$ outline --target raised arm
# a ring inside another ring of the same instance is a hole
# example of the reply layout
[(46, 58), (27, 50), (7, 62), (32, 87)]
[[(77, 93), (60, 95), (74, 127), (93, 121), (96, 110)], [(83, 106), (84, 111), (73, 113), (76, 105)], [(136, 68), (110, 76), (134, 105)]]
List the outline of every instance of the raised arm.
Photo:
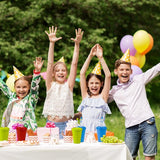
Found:
[(75, 39), (73, 38), (70, 39), (73, 40), (75, 43), (73, 56), (71, 66), (70, 73), (68, 79), (68, 84), (71, 91), (73, 91), (74, 83), (75, 85), (75, 80), (77, 72), (77, 67), (79, 55), (79, 49), (80, 41), (82, 40), (83, 34), (84, 33), (79, 27), (77, 31), (77, 29), (75, 30), (76, 34), (76, 38)]
[(48, 36), (50, 42), (49, 45), (48, 58), (47, 71), (46, 82), (47, 92), (51, 87), (51, 86), (53, 79), (53, 73), (52, 75), (53, 71), (54, 55), (54, 48), (55, 42), (63, 38), (61, 37), (58, 38), (56, 37), (57, 27), (54, 28), (54, 26), (50, 27), (49, 28), (49, 34), (46, 30), (45, 32)]
[(35, 72), (41, 72), (41, 69), (43, 65), (44, 61), (43, 62), (42, 57), (36, 57), (36, 59), (37, 60), (33, 61), (35, 69)]
[(44, 62), (41, 57), (36, 57), (36, 59), (37, 60), (33, 61), (35, 69), (34, 68), (34, 73), (31, 84), (30, 94), (31, 96), (30, 95), (30, 100), (29, 100), (33, 105), (34, 109), (36, 106), (37, 101), (38, 103), (38, 96), (39, 92), (38, 94), (40, 79), (41, 81), (41, 74), (40, 76), (41, 69), (43, 65)]
[(110, 87), (111, 83), (111, 74), (109, 69), (103, 57), (103, 51), (102, 47), (98, 44), (97, 45), (97, 50), (96, 55), (98, 58), (101, 64), (105, 75), (104, 86), (102, 91), (101, 94), (105, 102), (107, 102), (107, 101), (109, 94)]
[(85, 75), (88, 68), (91, 60), (93, 56), (95, 56), (97, 50), (97, 46), (95, 46), (97, 45), (93, 46), (90, 52), (90, 53), (87, 58), (83, 66), (82, 67), (81, 71), (80, 72), (80, 83), (81, 91), (82, 99), (83, 99), (88, 95), (87, 92), (87, 88), (86, 79)]

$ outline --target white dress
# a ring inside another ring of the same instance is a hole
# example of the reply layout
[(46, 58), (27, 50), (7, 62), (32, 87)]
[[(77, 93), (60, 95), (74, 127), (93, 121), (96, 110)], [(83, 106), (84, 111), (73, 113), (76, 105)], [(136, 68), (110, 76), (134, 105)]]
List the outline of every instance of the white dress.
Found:
[(74, 111), (73, 98), (73, 94), (70, 89), (67, 82), (63, 83), (65, 84), (60, 84), (56, 82), (53, 82), (51, 87), (47, 93), (47, 94), (44, 105), (43, 112), (42, 114), (46, 117), (49, 115), (53, 118), (56, 116), (59, 116), (61, 119), (64, 115), (65, 116), (68, 118), (71, 116), (72, 118), (74, 115)]
[(81, 125), (86, 127), (86, 132), (94, 132), (96, 131), (96, 127), (98, 126), (101, 119), (103, 116), (103, 126), (105, 126), (105, 124), (104, 122), (106, 113), (109, 114), (111, 114), (110, 108), (109, 108), (108, 104), (104, 101), (102, 97), (96, 98), (90, 98), (88, 97), (84, 99), (80, 105), (77, 110), (81, 112), (82, 112), (82, 123)]

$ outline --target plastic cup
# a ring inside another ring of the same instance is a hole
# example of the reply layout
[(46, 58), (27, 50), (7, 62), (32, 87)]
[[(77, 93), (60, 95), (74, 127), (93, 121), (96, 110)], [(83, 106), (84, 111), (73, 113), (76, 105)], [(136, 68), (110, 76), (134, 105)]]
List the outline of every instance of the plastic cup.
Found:
[(0, 141), (4, 141), (4, 140), (8, 141), (9, 128), (7, 127), (0, 127)]
[(80, 126), (80, 128), (82, 128), (81, 141), (82, 142), (84, 142), (85, 137), (85, 133), (86, 127), (84, 126)]
[(81, 142), (84, 142), (85, 136), (86, 127), (84, 126), (79, 126), (79, 128), (82, 128), (81, 138)]
[(105, 126), (100, 126), (96, 127), (97, 130), (98, 142), (102, 142), (101, 139), (102, 136), (103, 138), (103, 135), (106, 135), (107, 127)]
[(74, 127), (76, 128), (72, 128), (73, 142), (73, 143), (78, 144), (81, 142), (82, 128), (78, 127)]
[(27, 130), (27, 128), (25, 127), (18, 127), (16, 128), (17, 136), (17, 141), (25, 141)]

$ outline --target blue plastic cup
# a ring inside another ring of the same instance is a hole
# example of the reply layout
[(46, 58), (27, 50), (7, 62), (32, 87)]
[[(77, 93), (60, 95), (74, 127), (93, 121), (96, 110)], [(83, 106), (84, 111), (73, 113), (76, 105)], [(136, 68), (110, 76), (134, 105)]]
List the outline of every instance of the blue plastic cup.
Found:
[(85, 134), (86, 127), (84, 126), (80, 126), (81, 129), (82, 127), (82, 129), (81, 142), (84, 142)]
[(96, 127), (97, 130), (98, 142), (102, 142), (101, 139), (102, 136), (103, 138), (103, 135), (106, 135), (107, 127), (105, 126), (100, 126)]

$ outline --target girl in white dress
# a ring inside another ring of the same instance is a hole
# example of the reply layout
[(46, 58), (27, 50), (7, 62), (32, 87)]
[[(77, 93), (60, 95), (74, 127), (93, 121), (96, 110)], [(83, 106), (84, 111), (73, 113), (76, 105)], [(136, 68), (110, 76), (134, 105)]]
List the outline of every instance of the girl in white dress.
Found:
[(54, 122), (57, 127), (59, 127), (60, 132), (60, 136), (61, 140), (63, 138), (62, 134), (65, 130), (66, 125), (67, 121), (73, 117), (74, 116), (73, 95), (73, 89), (75, 82), (78, 61), (79, 55), (79, 45), (83, 35), (83, 33), (80, 28), (76, 31), (76, 37), (75, 39), (71, 38), (75, 43), (73, 58), (72, 60), (70, 72), (68, 79), (67, 78), (67, 68), (65, 63), (63, 62), (56, 62), (54, 65), (54, 48), (55, 42), (61, 39), (61, 37), (57, 38), (56, 35), (57, 27), (54, 28), (53, 26), (49, 28), (49, 34), (47, 31), (46, 33), (48, 36), (50, 42), (49, 47), (48, 58), (47, 73), (46, 84), (47, 94), (46, 99), (44, 104), (43, 115), (48, 118), (47, 119), (47, 123), (49, 121)]
[[(82, 123), (81, 125), (86, 127), (86, 132), (95, 132), (98, 125), (100, 125), (99, 122), (101, 119), (102, 123), (101, 125), (105, 125), (104, 121), (106, 113), (111, 114), (111, 112), (108, 106), (107, 101), (109, 93), (111, 80), (111, 75), (107, 65), (103, 57), (103, 51), (102, 47), (98, 44), (96, 44), (91, 50), (89, 55), (84, 64), (80, 72), (80, 82), (82, 98), (82, 102), (78, 108), (79, 113), (76, 114), (80, 116), (82, 115)], [(93, 72), (88, 75), (86, 79), (85, 75), (87, 70), (89, 66), (91, 60), (93, 56), (97, 55), (95, 56), (97, 56), (100, 62), (99, 66), (102, 65), (105, 75), (105, 79), (104, 84), (101, 74), (101, 70), (96, 67), (93, 71)]]

